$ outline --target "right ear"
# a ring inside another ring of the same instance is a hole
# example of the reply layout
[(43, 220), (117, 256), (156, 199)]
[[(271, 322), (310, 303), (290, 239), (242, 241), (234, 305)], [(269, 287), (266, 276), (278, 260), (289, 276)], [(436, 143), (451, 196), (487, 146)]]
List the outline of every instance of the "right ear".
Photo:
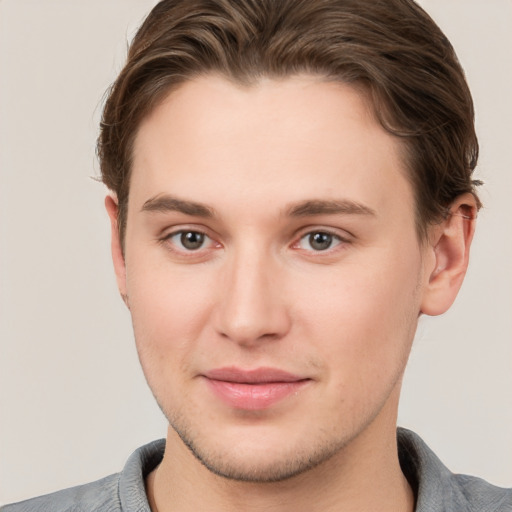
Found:
[(118, 205), (118, 201), (115, 195), (108, 194), (105, 199), (105, 206), (110, 219), (111, 227), (111, 250), (118, 288), (122, 298), (126, 305), (129, 307), (126, 285), (126, 269), (123, 251), (122, 242), (120, 238), (118, 215), (119, 210)]

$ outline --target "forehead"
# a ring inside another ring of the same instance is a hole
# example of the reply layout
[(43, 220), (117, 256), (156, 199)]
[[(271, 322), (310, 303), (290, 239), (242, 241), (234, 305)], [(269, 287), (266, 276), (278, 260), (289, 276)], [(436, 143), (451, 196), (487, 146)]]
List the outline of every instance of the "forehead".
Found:
[(131, 180), (130, 202), (137, 208), (146, 200), (158, 194), (167, 193), (219, 206), (237, 202), (246, 207), (260, 207), (258, 201), (265, 200), (266, 207), (281, 208), (284, 203), (310, 198), (337, 199), (341, 196), (364, 203), (376, 211), (387, 208), (399, 199), (412, 211), (412, 195), (401, 156), (401, 146), (398, 140), (383, 129), (373, 116), (371, 106), (364, 92), (345, 84), (329, 82), (313, 76), (301, 76), (279, 80), (264, 79), (249, 87), (236, 85), (218, 76), (205, 76), (185, 83), (170, 94), (141, 124), (134, 146), (133, 174)]

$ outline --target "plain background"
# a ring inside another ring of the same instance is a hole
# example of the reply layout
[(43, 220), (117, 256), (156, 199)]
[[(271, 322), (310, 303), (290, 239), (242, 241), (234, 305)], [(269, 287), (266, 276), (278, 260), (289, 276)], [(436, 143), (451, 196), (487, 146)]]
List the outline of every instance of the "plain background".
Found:
[[(165, 435), (165, 422), (153, 400), (138, 365), (128, 315), (117, 293), (109, 252), (109, 227), (103, 207), (104, 187), (90, 178), (99, 175), (94, 149), (103, 93), (123, 64), (127, 42), (154, 0), (0, 0), (0, 503), (19, 500), (102, 477), (120, 470), (129, 454), (139, 445)], [(509, 210), (512, 191), (512, 31), (512, 2), (508, 0), (424, 0), (422, 4), (454, 43), (474, 94), (481, 148), (478, 176), (487, 183), (481, 194), (486, 207), (480, 215), (469, 274), (454, 308), (441, 318), (422, 318), (404, 384), (399, 424), (417, 430), (453, 471), (476, 474), (504, 487), (512, 485), (512, 217)]]

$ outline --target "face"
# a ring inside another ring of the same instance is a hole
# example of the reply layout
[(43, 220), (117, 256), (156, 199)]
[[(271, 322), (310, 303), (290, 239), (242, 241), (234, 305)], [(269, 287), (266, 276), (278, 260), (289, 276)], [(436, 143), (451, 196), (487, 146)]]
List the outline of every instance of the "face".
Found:
[(277, 81), (265, 80), (251, 87), (239, 87), (211, 75), (187, 83), (173, 93), (144, 121), (136, 138), (127, 221), (124, 262), (118, 255), (116, 265), (121, 291), (128, 298), (140, 360), (149, 384), (172, 428), (199, 459), (213, 471), (228, 477), (258, 481), (284, 479), (341, 454), (374, 427), (394, 429), (400, 382), (415, 331), (429, 264), (415, 231), (413, 195), (400, 154), (399, 142), (383, 130), (373, 117), (364, 95), (347, 85), (330, 83), (306, 76)]

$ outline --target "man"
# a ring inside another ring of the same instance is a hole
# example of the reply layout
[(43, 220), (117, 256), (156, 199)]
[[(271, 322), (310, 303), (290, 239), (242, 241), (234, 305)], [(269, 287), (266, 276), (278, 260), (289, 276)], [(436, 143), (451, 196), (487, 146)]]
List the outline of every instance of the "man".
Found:
[(135, 37), (125, 66), (107, 99), (98, 147), (104, 181), (112, 192), (105, 201), (112, 225), (112, 252), (120, 292), (131, 313), (139, 355), (148, 382), (169, 423), (167, 439), (142, 448), (131, 457), (122, 473), (98, 482), (4, 508), (8, 510), (380, 510), (511, 510), (512, 493), (472, 478), (452, 475), (418, 437), (395, 426), (402, 377), (420, 314), (437, 315), (449, 309), (464, 279), (479, 201), (471, 177), (477, 157), (471, 98), (451, 46), (430, 19), (413, 3), (402, 1), (221, 1), (177, 0), (158, 3)]

